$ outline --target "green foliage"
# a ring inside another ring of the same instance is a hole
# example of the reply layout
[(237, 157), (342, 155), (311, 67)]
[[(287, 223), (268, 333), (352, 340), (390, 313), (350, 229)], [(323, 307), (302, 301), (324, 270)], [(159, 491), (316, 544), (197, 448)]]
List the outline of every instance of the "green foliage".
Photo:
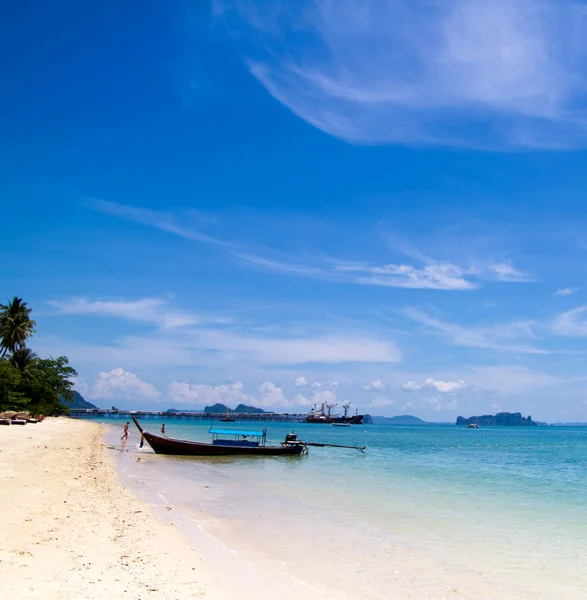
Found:
[(38, 364), (38, 356), (29, 348), (24, 347), (13, 351), (10, 356), (9, 359), (10, 364), (16, 368), (22, 373), (28, 373)]
[(11, 410), (19, 411), (28, 409), (28, 405), (30, 401), (23, 392), (21, 388), (21, 381), (22, 379), (20, 371), (15, 367), (11, 365), (9, 361), (0, 357), (0, 411)]
[(15, 296), (13, 299), (6, 304), (0, 304), (0, 356), (4, 357), (7, 352), (12, 352), (25, 347), (27, 339), (34, 333), (36, 324), (35, 321), (30, 318), (31, 310), (23, 300)]
[(56, 358), (41, 359), (31, 349), (26, 347), (26, 341), (34, 331), (35, 322), (30, 319), (31, 309), (20, 299), (15, 297), (8, 305), (0, 305), (0, 411), (9, 410), (29, 410), (32, 414), (59, 415), (68, 411), (67, 407), (62, 403), (62, 399), (70, 401), (72, 397), (73, 380), (78, 373), (69, 364), (67, 357), (63, 356)]

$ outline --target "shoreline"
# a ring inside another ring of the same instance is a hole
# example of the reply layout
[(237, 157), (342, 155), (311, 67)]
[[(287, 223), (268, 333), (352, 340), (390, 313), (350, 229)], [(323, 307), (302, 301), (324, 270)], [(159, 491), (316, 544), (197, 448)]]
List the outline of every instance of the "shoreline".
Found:
[(131, 458), (128, 454), (136, 452), (140, 460), (137, 434), (131, 428), (128, 442), (114, 447), (108, 444), (116, 432), (104, 424), (60, 417), (46, 419), (43, 423), (0, 428), (0, 597), (31, 600), (125, 599), (130, 600), (183, 600), (189, 598), (203, 598), (207, 600), (273, 600), (277, 597), (287, 600), (323, 600), (340, 597), (337, 593), (327, 594), (274, 568), (270, 562), (251, 560), (209, 531), (210, 519), (203, 513), (199, 519), (191, 519), (173, 506), (158, 505), (153, 499), (142, 498), (130, 479), (126, 481), (116, 460)]

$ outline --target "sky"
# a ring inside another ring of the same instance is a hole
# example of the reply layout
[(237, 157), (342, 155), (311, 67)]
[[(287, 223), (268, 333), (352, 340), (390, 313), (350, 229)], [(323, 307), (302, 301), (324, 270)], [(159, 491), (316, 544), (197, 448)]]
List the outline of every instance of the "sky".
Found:
[(97, 406), (157, 410), (243, 403), (277, 411), (307, 412), (313, 404), (352, 402), (353, 410), (380, 415), (412, 414), (431, 421), (453, 421), (459, 415), (520, 412), (542, 421), (587, 421), (587, 168), (587, 2), (576, 0), (373, 0), (270, 2), (248, 0), (53, 2), (32, 1), (6, 4), (0, 24), (0, 123), (0, 297), (22, 296), (32, 307), (38, 330), (30, 344), (39, 355), (67, 355), (79, 374), (75, 388)]

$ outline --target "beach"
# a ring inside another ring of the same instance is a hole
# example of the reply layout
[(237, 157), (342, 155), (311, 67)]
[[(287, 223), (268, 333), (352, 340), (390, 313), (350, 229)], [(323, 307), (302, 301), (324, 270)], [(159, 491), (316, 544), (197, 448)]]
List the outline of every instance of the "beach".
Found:
[(0, 552), (0, 598), (76, 599), (80, 598), (175, 599), (203, 597), (206, 589), (206, 580), (201, 567), (202, 557), (187, 545), (171, 523), (163, 523), (153, 516), (150, 508), (121, 485), (116, 475), (112, 458), (103, 441), (103, 425), (55, 417), (35, 425), (2, 427), (0, 431), (0, 512), (2, 524)]

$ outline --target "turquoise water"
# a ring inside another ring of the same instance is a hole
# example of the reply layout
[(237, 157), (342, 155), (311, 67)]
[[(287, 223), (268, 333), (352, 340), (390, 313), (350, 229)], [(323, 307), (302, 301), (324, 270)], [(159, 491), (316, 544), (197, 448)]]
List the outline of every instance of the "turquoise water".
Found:
[[(584, 555), (587, 550), (587, 428), (486, 428), (471, 430), (449, 426), (403, 427), (365, 425), (348, 428), (300, 424), (293, 427), (300, 438), (310, 441), (369, 446), (364, 454), (352, 450), (311, 448), (308, 457), (251, 459), (231, 457), (201, 459), (157, 456), (144, 449), (138, 462), (134, 451), (121, 454), (121, 471), (145, 497), (178, 507), (189, 519), (208, 524), (209, 531), (252, 560), (278, 561), (280, 568), (326, 591), (324, 597), (373, 598), (570, 599), (586, 597), (587, 581)], [(165, 420), (168, 436), (209, 441), (209, 423)], [(280, 442), (293, 425), (269, 425), (268, 438)], [(150, 419), (143, 426), (157, 432), (160, 424)], [(135, 449), (138, 437), (134, 432), (127, 448)]]

